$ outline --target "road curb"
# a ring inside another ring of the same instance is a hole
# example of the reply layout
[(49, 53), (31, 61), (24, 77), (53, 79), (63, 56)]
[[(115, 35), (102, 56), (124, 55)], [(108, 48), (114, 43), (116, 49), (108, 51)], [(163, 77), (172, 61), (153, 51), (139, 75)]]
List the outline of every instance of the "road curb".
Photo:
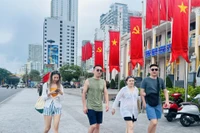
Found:
[(7, 101), (16, 95), (24, 89), (21, 89), (21, 90), (12, 95), (8, 97), (2, 101), (1, 100), (0, 105)]

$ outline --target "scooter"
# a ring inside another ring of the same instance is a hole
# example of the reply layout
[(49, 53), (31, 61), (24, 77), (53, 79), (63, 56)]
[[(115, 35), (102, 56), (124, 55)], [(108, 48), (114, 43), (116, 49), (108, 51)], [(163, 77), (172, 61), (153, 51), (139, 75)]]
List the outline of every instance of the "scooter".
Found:
[[(180, 121), (181, 124), (185, 127), (187, 127), (196, 122), (200, 122), (200, 114), (199, 105), (195, 103), (191, 102), (183, 102), (181, 107), (179, 109), (181, 110), (177, 113), (180, 114), (181, 114)], [(198, 100), (198, 101), (200, 105), (200, 94), (199, 94), (192, 100)]]
[(163, 106), (163, 113), (166, 118), (168, 122), (171, 122), (176, 118), (177, 114), (178, 110), (179, 112), (179, 107), (181, 107), (181, 104), (179, 104), (183, 102), (183, 99), (180, 97), (183, 96), (179, 93), (173, 93), (171, 96), (173, 97), (173, 101), (170, 101), (170, 106), (171, 107), (167, 108)]

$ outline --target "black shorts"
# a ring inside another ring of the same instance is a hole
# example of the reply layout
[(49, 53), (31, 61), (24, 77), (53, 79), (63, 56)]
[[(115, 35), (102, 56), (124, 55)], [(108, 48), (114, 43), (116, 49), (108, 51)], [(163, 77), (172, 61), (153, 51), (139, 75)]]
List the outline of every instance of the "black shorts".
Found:
[(124, 120), (127, 121), (133, 121), (134, 122), (138, 120), (134, 118), (134, 116), (131, 117), (133, 118), (129, 117), (124, 117)]
[(97, 124), (101, 124), (102, 122), (103, 116), (103, 112), (101, 111), (97, 111), (89, 109), (88, 108), (88, 113), (87, 114), (89, 121), (90, 125)]

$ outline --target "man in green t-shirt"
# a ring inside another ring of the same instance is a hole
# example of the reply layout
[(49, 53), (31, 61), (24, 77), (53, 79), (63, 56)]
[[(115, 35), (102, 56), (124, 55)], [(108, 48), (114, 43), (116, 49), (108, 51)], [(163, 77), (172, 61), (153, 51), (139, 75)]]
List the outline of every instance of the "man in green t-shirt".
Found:
[[(100, 65), (96, 65), (93, 69), (94, 76), (92, 78), (88, 78), (85, 82), (82, 95), (83, 111), (86, 115), (87, 114), (89, 120), (90, 126), (88, 130), (88, 133), (99, 133), (100, 127), (101, 122), (102, 124), (103, 112), (103, 102), (102, 104), (103, 98), (103, 94), (105, 98), (106, 108), (106, 113), (109, 109), (109, 103), (108, 92), (106, 87), (106, 83), (102, 78), (101, 80), (102, 71), (103, 73), (102, 68)], [(86, 98), (86, 93), (87, 95), (87, 101)]]

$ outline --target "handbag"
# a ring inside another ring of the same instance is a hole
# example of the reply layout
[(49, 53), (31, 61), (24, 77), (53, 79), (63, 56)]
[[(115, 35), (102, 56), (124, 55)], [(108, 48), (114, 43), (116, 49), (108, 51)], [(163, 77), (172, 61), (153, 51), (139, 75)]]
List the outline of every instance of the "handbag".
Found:
[(39, 113), (43, 113), (44, 106), (45, 102), (42, 97), (39, 97), (35, 105), (35, 110), (39, 112)]
[(154, 107), (158, 105), (159, 103), (159, 96), (160, 88), (159, 79), (157, 76), (157, 93), (151, 93), (146, 96), (147, 102), (150, 106)]

